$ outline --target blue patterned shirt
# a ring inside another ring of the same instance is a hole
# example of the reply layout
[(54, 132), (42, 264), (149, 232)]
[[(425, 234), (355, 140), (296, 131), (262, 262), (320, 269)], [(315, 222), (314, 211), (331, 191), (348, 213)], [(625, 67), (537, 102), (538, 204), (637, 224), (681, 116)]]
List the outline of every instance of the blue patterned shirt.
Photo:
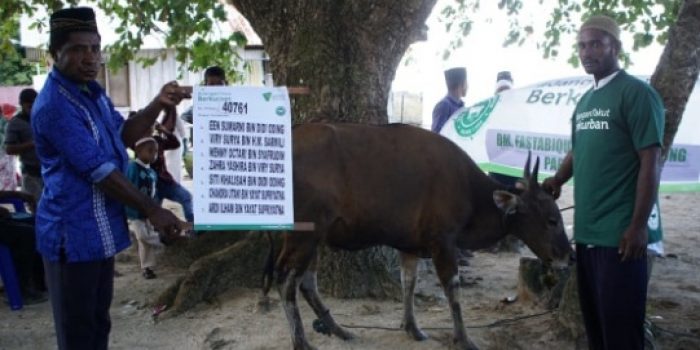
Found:
[(102, 88), (94, 80), (83, 86), (69, 80), (54, 68), (47, 79), (33, 106), (31, 118), (36, 148), (41, 164), (44, 187), (36, 216), (37, 247), (40, 253), (50, 261), (58, 261), (63, 250), (68, 262), (94, 261), (109, 258), (130, 245), (124, 207), (119, 201), (106, 196), (96, 185), (114, 170), (125, 172), (128, 160), (125, 147), (121, 139), (121, 129), (124, 119), (116, 110)]

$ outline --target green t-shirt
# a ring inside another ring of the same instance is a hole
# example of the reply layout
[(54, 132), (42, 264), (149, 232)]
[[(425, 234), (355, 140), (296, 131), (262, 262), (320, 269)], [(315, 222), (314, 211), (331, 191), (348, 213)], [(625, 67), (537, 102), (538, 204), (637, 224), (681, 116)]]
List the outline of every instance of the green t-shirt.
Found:
[[(572, 134), (574, 161), (575, 195), (575, 231), (574, 238), (577, 243), (608, 247), (617, 247), (623, 233), (628, 227), (632, 219), (636, 197), (636, 187), (640, 164), (637, 151), (653, 145), (662, 145), (664, 125), (664, 109), (661, 99), (654, 89), (644, 82), (621, 71), (607, 84), (597, 90), (591, 89), (584, 94), (577, 105), (572, 118)], [(649, 243), (659, 242), (662, 233), (660, 213), (657, 199), (648, 222)]]

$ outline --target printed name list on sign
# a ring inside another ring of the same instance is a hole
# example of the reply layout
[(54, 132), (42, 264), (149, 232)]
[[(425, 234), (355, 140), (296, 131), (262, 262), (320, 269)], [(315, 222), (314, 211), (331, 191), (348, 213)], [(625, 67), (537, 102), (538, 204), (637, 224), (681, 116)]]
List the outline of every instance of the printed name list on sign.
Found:
[(198, 86), (194, 90), (193, 120), (194, 196), (194, 226), (196, 230), (292, 230), (294, 221), (293, 200), (291, 129), (290, 103), (286, 88)]

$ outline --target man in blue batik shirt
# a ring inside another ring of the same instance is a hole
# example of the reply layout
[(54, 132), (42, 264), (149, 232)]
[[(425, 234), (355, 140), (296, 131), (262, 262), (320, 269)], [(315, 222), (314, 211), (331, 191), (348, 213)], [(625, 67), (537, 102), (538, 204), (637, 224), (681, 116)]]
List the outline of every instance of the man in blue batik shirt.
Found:
[(134, 118), (127, 121), (117, 112), (102, 88), (95, 82), (101, 63), (101, 45), (94, 12), (91, 8), (71, 8), (56, 11), (51, 15), (49, 51), (54, 60), (54, 66), (34, 104), (31, 117), (35, 143), (45, 185), (36, 215), (37, 246), (44, 260), (59, 349), (107, 349), (111, 324), (109, 312), (113, 291), (114, 255), (130, 245), (124, 205), (129, 205), (144, 214), (161, 234), (171, 238), (177, 235), (183, 224), (170, 212), (162, 208), (131, 185), (124, 175), (128, 159), (124, 146), (133, 145), (153, 124), (164, 107), (177, 105), (185, 94), (174, 82), (166, 84), (156, 98)]
[(464, 102), (460, 99), (465, 96), (468, 88), (467, 82), (466, 69), (459, 67), (449, 69), (444, 72), (446, 84), (448, 89), (448, 94), (434, 106), (432, 117), (432, 123), (431, 130), (436, 133), (439, 133), (452, 114), (464, 106)]

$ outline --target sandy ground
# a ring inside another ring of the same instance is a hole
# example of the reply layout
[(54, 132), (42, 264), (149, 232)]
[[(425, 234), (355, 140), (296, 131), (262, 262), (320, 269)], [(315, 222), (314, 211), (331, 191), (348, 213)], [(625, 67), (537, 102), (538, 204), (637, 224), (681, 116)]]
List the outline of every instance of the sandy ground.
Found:
[[(110, 349), (290, 349), (291, 344), (285, 317), (274, 292), (272, 311), (264, 312), (258, 309), (260, 290), (234, 289), (209, 304), (201, 304), (193, 310), (176, 317), (163, 317), (155, 322), (151, 315), (150, 301), (183, 271), (160, 269), (156, 280), (143, 280), (133, 250), (129, 250), (118, 259), (117, 270), (123, 275), (115, 279), (115, 294), (111, 312), (113, 323)], [(660, 329), (657, 335), (657, 349), (700, 349), (700, 263), (700, 194), (673, 194), (662, 197), (662, 210), (665, 232), (666, 257), (656, 259), (649, 292), (648, 315)], [(464, 288), (461, 297), (462, 309), (470, 338), (482, 349), (577, 349), (583, 345), (565, 336), (550, 313), (496, 326), (486, 326), (496, 321), (541, 313), (547, 310), (521, 301), (510, 304), (501, 303), (502, 299), (516, 294), (518, 260), (521, 255), (511, 253), (499, 255), (477, 252), (469, 267), (462, 268), (461, 273), (471, 285)], [(434, 273), (423, 270), (418, 292), (428, 297), (418, 298), (416, 310), (417, 320), (430, 336), (428, 341), (414, 342), (398, 329), (402, 313), (401, 303), (392, 301), (324, 299), (340, 324), (352, 327), (356, 339), (347, 342), (313, 332), (310, 325), (315, 318), (308, 305), (300, 301), (302, 315), (310, 342), (319, 349), (449, 349), (451, 342), (451, 320), (448, 309), (435, 284)], [(0, 349), (55, 349), (55, 336), (49, 303), (27, 306), (21, 311), (11, 312), (8, 307), (0, 306)], [(565, 191), (559, 207), (566, 207), (572, 203), (570, 191)], [(565, 213), (565, 222), (570, 226), (572, 213)]]

